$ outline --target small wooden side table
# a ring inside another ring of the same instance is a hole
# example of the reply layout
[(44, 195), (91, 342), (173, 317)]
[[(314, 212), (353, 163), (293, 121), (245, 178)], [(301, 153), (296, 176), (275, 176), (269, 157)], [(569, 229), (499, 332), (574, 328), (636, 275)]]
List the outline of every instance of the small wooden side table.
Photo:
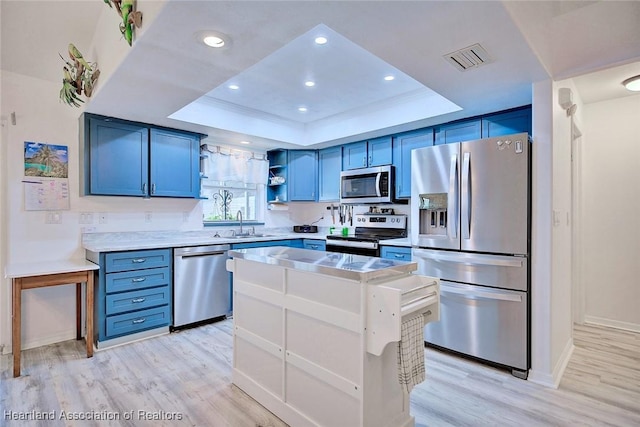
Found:
[(13, 363), (13, 377), (20, 377), (21, 341), (21, 303), (22, 290), (76, 283), (76, 339), (82, 339), (81, 321), (82, 313), (81, 288), (82, 282), (86, 283), (86, 349), (88, 358), (93, 356), (94, 278), (94, 270), (100, 269), (98, 265), (83, 259), (74, 259), (51, 262), (17, 263), (6, 266), (5, 276), (12, 279), (12, 341)]

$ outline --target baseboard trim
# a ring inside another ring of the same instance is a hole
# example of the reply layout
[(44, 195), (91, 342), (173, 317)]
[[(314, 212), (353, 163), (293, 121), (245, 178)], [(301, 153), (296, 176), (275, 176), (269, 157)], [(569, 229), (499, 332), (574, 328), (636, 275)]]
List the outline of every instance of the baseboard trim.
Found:
[[(21, 344), (21, 350), (26, 350), (53, 344), (65, 341), (72, 340), (76, 340), (76, 333), (75, 328), (73, 331), (69, 331), (61, 332), (57, 334), (53, 335), (48, 335), (44, 337), (36, 339), (24, 341)], [(10, 343), (6, 345), (5, 344), (2, 354), (8, 354), (12, 353), (12, 344)]]
[(542, 373), (533, 369), (530, 370), (528, 380), (539, 385), (550, 388), (557, 389), (575, 348), (573, 344), (573, 339), (570, 338), (562, 352), (552, 372), (550, 373)]
[(640, 324), (625, 322), (593, 316), (585, 316), (584, 323), (589, 325), (609, 327), (633, 332), (640, 333)]
[(96, 342), (95, 345), (97, 351), (115, 347), (146, 339), (163, 335), (169, 334), (169, 329), (168, 325), (163, 327), (157, 328), (132, 334), (108, 340)]

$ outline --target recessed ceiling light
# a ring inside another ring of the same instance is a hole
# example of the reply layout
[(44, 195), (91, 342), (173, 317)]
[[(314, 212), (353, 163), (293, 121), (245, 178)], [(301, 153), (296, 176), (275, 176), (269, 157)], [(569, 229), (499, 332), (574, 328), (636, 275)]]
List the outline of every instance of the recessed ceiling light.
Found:
[(298, 111), (302, 112), (306, 112), (308, 111), (307, 107), (300, 107), (299, 106)]
[(240, 144), (244, 144), (247, 145), (252, 143), (248, 141), (247, 141), (240, 141)]
[(323, 45), (327, 43), (327, 38), (322, 36), (320, 36), (315, 38), (315, 43), (319, 45)]
[(627, 90), (634, 91), (640, 91), (640, 75), (638, 75), (624, 80), (622, 84), (624, 85)]
[(311, 87), (315, 86), (315, 82), (313, 81), (306, 81), (304, 86)]
[(225, 40), (218, 36), (210, 35), (203, 38), (203, 42), (207, 45), (214, 48), (220, 48), (224, 46), (225, 44)]
[(396, 78), (392, 75), (388, 75), (384, 77), (384, 80), (387, 81), (391, 81), (395, 79)]
[(234, 90), (238, 90), (239, 88), (239, 86), (235, 84), (230, 84), (228, 87), (229, 89)]

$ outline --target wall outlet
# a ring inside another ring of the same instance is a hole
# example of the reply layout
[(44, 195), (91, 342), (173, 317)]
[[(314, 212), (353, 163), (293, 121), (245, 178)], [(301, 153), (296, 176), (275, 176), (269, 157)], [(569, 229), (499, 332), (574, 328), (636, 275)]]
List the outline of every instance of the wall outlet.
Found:
[(49, 211), (46, 213), (45, 220), (45, 224), (61, 224), (61, 220), (62, 214), (60, 211)]
[(148, 211), (146, 211), (145, 214), (145, 222), (147, 223), (151, 223), (152, 221), (152, 212)]
[(89, 212), (82, 212), (80, 213), (79, 222), (81, 224), (92, 224), (93, 222), (93, 213)]
[(106, 212), (102, 212), (98, 214), (98, 220), (100, 224), (107, 224), (108, 221), (107, 214)]

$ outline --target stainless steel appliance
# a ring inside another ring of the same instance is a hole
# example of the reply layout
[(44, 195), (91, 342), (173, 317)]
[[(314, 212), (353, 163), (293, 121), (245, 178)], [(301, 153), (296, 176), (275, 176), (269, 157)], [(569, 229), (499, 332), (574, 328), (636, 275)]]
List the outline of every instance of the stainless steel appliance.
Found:
[(411, 234), (413, 259), (418, 263), (418, 273), (441, 278), (441, 321), (427, 325), (424, 338), (428, 343), (511, 368), (514, 375), (526, 379), (530, 365), (530, 328), (529, 324), (530, 288), (530, 145), (527, 133), (417, 149), (412, 152)]
[(380, 257), (380, 248), (379, 244), (380, 240), (395, 238), (402, 238), (407, 236), (407, 215), (383, 214), (357, 214), (353, 216), (356, 225), (354, 233), (346, 236), (340, 235), (330, 235), (326, 236), (326, 251)]
[(375, 204), (392, 203), (394, 198), (394, 167), (390, 165), (376, 167), (351, 170), (342, 171), (340, 177), (340, 204)]
[(227, 252), (231, 245), (211, 245), (203, 246), (178, 248), (174, 249), (174, 282), (173, 327), (179, 327), (223, 316), (231, 312), (230, 276), (226, 269)]

